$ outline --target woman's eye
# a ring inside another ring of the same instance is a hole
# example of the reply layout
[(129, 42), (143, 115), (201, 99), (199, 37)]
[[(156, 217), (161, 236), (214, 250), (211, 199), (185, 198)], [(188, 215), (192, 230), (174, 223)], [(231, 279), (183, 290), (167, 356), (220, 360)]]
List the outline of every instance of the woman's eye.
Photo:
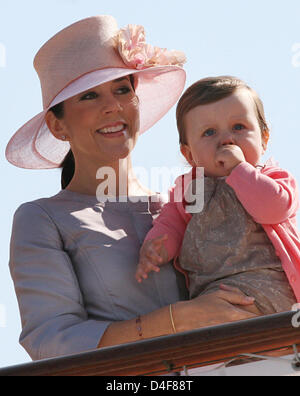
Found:
[(131, 92), (131, 88), (127, 86), (125, 86), (118, 88), (116, 91), (117, 93), (122, 95)]
[(239, 131), (244, 129), (246, 127), (242, 124), (235, 124), (233, 128), (235, 130)]
[(206, 137), (211, 136), (212, 136), (217, 132), (213, 129), (209, 129), (205, 131), (203, 135), (204, 136), (208, 136)]
[(97, 98), (97, 96), (98, 96), (96, 92), (89, 92), (85, 94), (80, 98), (81, 102), (83, 100), (89, 100)]

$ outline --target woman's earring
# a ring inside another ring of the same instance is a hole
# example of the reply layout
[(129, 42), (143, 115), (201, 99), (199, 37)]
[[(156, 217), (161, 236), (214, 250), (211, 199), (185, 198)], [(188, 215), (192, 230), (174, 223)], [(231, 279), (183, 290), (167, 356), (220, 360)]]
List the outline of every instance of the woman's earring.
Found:
[(61, 138), (64, 142), (66, 140), (66, 136), (62, 135), (64, 136), (61, 136)]

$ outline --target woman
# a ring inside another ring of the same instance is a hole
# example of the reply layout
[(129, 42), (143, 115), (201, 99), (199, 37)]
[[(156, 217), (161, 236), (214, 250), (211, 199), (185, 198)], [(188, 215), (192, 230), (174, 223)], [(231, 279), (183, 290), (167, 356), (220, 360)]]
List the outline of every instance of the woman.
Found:
[[(237, 290), (227, 289), (190, 301), (184, 301), (184, 288), (170, 263), (158, 274), (154, 274), (141, 286), (134, 278), (141, 243), (163, 205), (161, 198), (141, 185), (133, 173), (130, 156), (139, 134), (147, 130), (175, 104), (184, 87), (185, 74), (182, 68), (183, 54), (146, 45), (142, 27), (132, 25), (119, 31), (115, 19), (109, 16), (98, 16), (79, 21), (60, 32), (46, 43), (37, 54), (34, 63), (41, 81), (44, 110), (20, 129), (9, 142), (6, 152), (7, 159), (16, 166), (35, 169), (58, 168), (63, 162), (62, 189), (56, 196), (24, 204), (16, 212), (12, 231), (10, 267), (18, 299), (22, 322), (21, 343), (33, 360), (83, 352), (88, 350), (160, 336), (254, 316), (241, 307), (253, 304), (253, 299), (247, 298)], [(115, 176), (106, 180), (105, 171)], [(106, 199), (101, 199), (100, 195), (106, 195)]]

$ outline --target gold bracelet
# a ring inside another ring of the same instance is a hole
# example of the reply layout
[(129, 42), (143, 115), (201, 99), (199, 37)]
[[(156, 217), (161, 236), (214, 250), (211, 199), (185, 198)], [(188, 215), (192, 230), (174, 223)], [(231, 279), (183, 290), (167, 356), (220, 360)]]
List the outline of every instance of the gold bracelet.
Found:
[(136, 319), (136, 326), (139, 337), (141, 339), (143, 338), (142, 329), (141, 318), (140, 314)]
[(169, 307), (170, 317), (171, 321), (174, 334), (175, 334), (177, 333), (176, 328), (174, 322), (172, 311), (172, 305), (171, 303)]

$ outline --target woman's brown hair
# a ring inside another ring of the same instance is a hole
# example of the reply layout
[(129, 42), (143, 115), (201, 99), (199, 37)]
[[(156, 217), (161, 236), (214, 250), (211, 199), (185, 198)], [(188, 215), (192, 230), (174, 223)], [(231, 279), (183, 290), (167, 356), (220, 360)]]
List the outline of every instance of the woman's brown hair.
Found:
[(185, 117), (188, 112), (200, 105), (210, 104), (230, 96), (233, 93), (238, 89), (243, 88), (248, 90), (252, 95), (254, 102), (258, 120), (262, 133), (263, 138), (267, 143), (269, 136), (269, 128), (267, 124), (263, 104), (257, 93), (243, 81), (235, 77), (229, 76), (222, 76), (218, 77), (211, 77), (200, 80), (187, 89), (178, 103), (176, 112), (177, 124), (180, 140), (180, 144), (187, 144), (185, 125)]

